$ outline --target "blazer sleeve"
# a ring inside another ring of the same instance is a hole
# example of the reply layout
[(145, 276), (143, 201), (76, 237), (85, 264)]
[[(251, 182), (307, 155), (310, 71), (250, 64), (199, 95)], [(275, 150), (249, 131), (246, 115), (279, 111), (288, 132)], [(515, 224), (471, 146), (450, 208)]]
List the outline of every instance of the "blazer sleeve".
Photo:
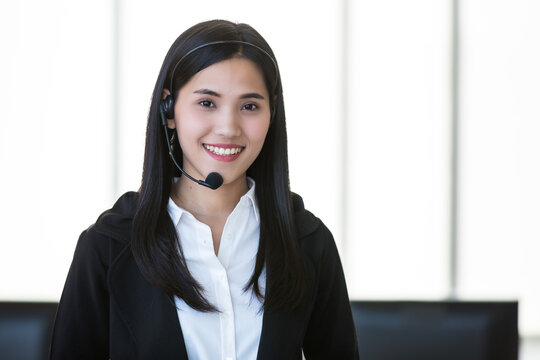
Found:
[(57, 312), (53, 332), (50, 354), (50, 359), (109, 359), (108, 351), (109, 329), (108, 323), (109, 313), (109, 294), (107, 284), (108, 254), (106, 240), (90, 229), (82, 233), (78, 241), (72, 262), (63, 291)]
[(323, 225), (324, 234), (323, 249), (317, 271), (318, 279), (315, 303), (308, 326), (304, 340), (303, 348), (306, 359), (359, 359), (356, 333), (342, 266), (334, 240), (329, 230)]

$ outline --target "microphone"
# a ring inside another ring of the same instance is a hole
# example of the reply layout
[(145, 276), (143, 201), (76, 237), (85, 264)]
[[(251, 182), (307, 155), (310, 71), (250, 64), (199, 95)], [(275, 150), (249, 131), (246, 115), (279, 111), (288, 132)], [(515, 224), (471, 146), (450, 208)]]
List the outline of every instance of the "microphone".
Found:
[(194, 178), (185, 172), (177, 162), (174, 156), (172, 151), (172, 147), (169, 142), (166, 121), (162, 106), (160, 106), (160, 112), (162, 123), (164, 127), (166, 142), (168, 144), (168, 148), (169, 154), (172, 160), (175, 165), (181, 172), (184, 175), (189, 179), (195, 182), (200, 185), (207, 187), (213, 190), (215, 190), (220, 187), (223, 183), (223, 179), (221, 175), (217, 172), (213, 172), (209, 173), (205, 180), (198, 180)]
[(219, 173), (215, 172), (211, 172), (206, 178), (202, 185), (206, 186), (214, 190), (220, 187), (223, 183), (223, 179), (221, 175)]

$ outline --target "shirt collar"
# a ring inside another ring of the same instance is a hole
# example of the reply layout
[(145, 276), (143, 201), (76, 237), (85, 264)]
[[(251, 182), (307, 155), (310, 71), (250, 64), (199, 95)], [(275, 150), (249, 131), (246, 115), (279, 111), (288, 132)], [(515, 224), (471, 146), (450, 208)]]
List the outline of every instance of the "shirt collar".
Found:
[[(260, 216), (259, 211), (258, 204), (255, 192), (255, 181), (251, 178), (247, 176), (247, 181), (249, 190), (240, 198), (239, 204), (240, 204), (248, 200), (253, 209), (255, 216), (256, 220), (260, 223)], [(168, 211), (172, 221), (175, 226), (177, 226), (180, 219), (183, 214), (189, 212), (178, 206), (169, 196), (168, 207)]]

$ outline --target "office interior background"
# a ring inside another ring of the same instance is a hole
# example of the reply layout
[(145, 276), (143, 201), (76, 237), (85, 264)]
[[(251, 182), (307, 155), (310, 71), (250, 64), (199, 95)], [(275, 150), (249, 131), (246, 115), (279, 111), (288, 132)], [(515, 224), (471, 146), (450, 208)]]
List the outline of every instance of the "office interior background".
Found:
[(540, 338), (540, 67), (540, 2), (533, 0), (364, 0), (230, 1), (116, 0), (76, 1), (0, 1), (0, 77), (0, 300), (59, 300), (78, 236), (125, 191), (138, 189), (141, 176), (146, 119), (152, 89), (167, 48), (182, 31), (199, 21), (220, 18), (251, 24), (270, 42), (281, 68), (288, 125), (291, 189), (303, 196), (306, 206), (330, 227), (340, 250), (351, 299), (519, 299), (519, 330), (524, 339)]

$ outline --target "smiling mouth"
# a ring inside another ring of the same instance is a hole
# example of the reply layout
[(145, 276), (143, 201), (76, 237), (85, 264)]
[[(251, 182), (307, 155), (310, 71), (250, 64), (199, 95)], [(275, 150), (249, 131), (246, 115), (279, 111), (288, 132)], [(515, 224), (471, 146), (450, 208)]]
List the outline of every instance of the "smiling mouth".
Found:
[(230, 156), (238, 154), (245, 148), (243, 147), (229, 147), (225, 148), (206, 144), (202, 144), (207, 150), (216, 155), (223, 156)]

